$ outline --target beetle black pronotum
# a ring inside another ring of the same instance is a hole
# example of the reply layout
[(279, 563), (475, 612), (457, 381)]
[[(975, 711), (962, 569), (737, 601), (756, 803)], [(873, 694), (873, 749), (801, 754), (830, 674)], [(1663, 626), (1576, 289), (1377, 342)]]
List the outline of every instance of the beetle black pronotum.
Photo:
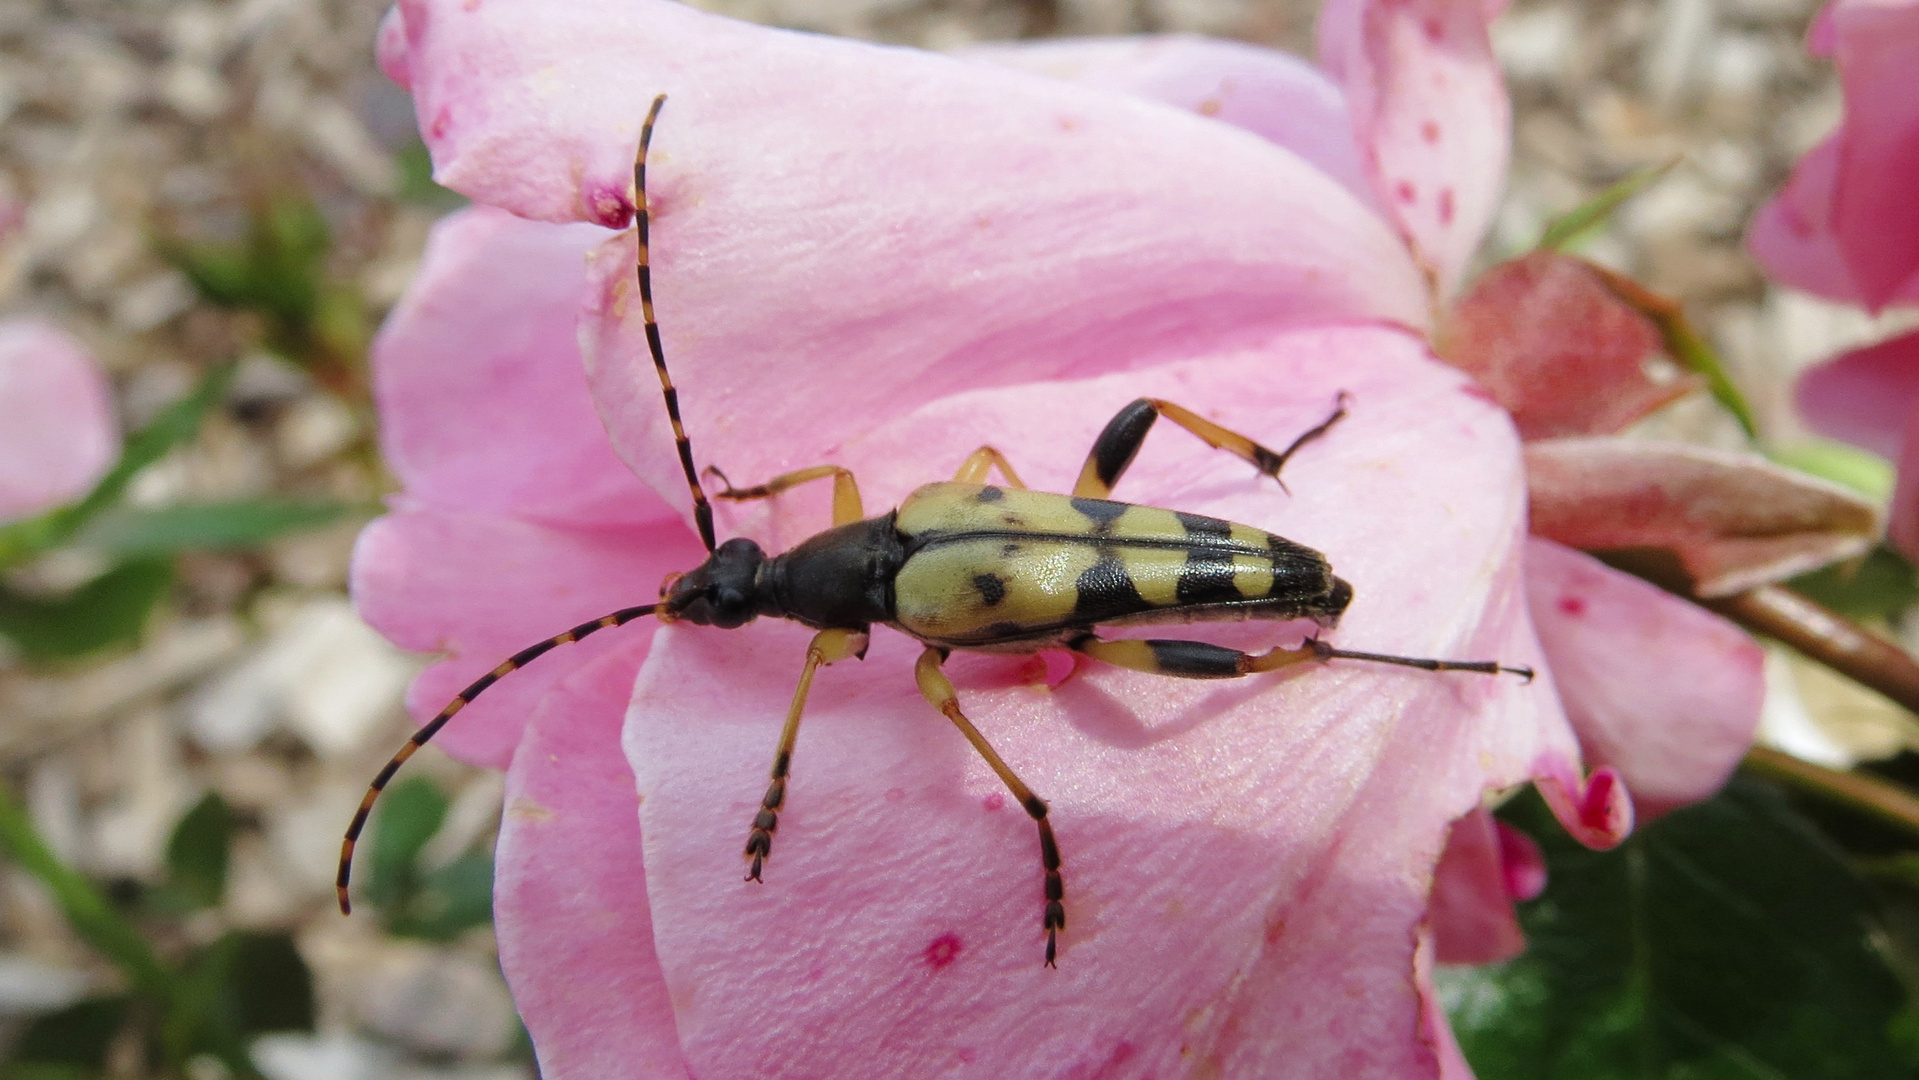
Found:
[[(747, 880), (758, 881), (771, 850), (800, 719), (817, 668), (864, 653), (871, 625), (888, 625), (927, 645), (914, 670), (922, 695), (956, 725), (1037, 824), (1044, 875), (1045, 964), (1053, 966), (1065, 916), (1060, 856), (1044, 803), (1006, 764), (962, 711), (942, 665), (952, 650), (1023, 653), (1061, 647), (1116, 666), (1180, 678), (1224, 679), (1271, 671), (1302, 662), (1351, 659), (1445, 671), (1532, 676), (1530, 669), (1485, 661), (1447, 661), (1348, 651), (1311, 637), (1298, 647), (1248, 653), (1193, 640), (1101, 639), (1098, 628), (1221, 620), (1312, 620), (1324, 629), (1335, 626), (1353, 595), (1319, 552), (1259, 529), (1208, 517), (1107, 499), (1157, 419), (1163, 417), (1275, 478), (1295, 451), (1327, 433), (1346, 413), (1344, 394), (1328, 418), (1277, 452), (1166, 400), (1139, 399), (1118, 412), (1097, 437), (1070, 496), (1028, 491), (999, 451), (984, 445), (965, 460), (952, 481), (921, 486), (894, 511), (867, 519), (852, 472), (829, 464), (788, 473), (752, 487), (737, 488), (709, 467), (725, 486), (715, 498), (759, 500), (812, 480), (834, 480), (833, 527), (772, 558), (749, 538), (716, 544), (711, 507), (703, 490), (665, 363), (651, 292), (645, 166), (653, 128), (665, 97), (656, 98), (643, 123), (635, 170), (637, 271), (645, 330), (708, 559), (692, 571), (667, 578), (657, 602), (615, 611), (518, 652), (464, 690), (409, 740), (372, 782), (344, 838), (336, 884), (342, 912), (350, 910), (348, 887), (353, 849), (379, 793), (406, 759), (491, 684), (559, 645), (647, 616), (731, 629), (763, 616), (791, 619), (816, 629), (775, 751), (770, 783), (746, 842)], [(996, 468), (1005, 483), (984, 483)]]

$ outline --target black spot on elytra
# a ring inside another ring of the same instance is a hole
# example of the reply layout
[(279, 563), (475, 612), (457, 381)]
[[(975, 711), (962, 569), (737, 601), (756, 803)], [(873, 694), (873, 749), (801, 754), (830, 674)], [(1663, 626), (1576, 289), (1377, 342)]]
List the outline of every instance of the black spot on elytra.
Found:
[(1012, 543), (1008, 542), (1002, 546), (1000, 553), (1003, 557), (1009, 557), (1016, 554), (1021, 551), (1021, 545), (1017, 543)]
[(985, 606), (996, 606), (1004, 600), (1007, 592), (1005, 580), (996, 574), (984, 573), (973, 576), (972, 583), (975, 589), (980, 593)]
[(1076, 581), (1077, 596), (1073, 615), (1076, 621), (1095, 623), (1149, 609), (1124, 565), (1116, 558), (1102, 558), (1080, 575)]
[(1176, 511), (1176, 517), (1190, 537), (1229, 538), (1231, 534), (1231, 523), (1220, 519)]
[(1177, 578), (1176, 597), (1181, 604), (1227, 603), (1243, 599), (1234, 583), (1235, 569), (1231, 555), (1216, 552), (1196, 550), (1189, 552)]
[(1128, 504), (1103, 500), (1080, 497), (1070, 498), (1071, 506), (1094, 522), (1097, 529), (1104, 531), (1128, 508)]
[(976, 501), (982, 503), (996, 502), (1002, 500), (1005, 494), (1001, 488), (989, 485), (981, 489), (975, 496)]

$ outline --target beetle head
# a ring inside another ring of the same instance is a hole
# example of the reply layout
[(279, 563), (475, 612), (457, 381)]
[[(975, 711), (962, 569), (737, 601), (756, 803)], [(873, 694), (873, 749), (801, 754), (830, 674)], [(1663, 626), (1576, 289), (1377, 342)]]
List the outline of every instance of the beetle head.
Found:
[(687, 573), (671, 576), (661, 586), (662, 607), (658, 615), (665, 621), (683, 621), (728, 629), (737, 628), (752, 620), (759, 612), (757, 577), (765, 558), (761, 548), (751, 539), (735, 538), (720, 545), (701, 566)]

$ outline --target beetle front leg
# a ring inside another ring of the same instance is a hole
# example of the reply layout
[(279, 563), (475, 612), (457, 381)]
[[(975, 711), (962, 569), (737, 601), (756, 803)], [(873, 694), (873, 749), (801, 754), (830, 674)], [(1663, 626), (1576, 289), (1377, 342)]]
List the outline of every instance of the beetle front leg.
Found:
[(1324, 421), (1298, 436), (1284, 451), (1274, 451), (1246, 436), (1220, 426), (1177, 404), (1160, 399), (1140, 398), (1125, 407), (1103, 428), (1085, 462), (1072, 494), (1077, 497), (1108, 498), (1113, 488), (1133, 460), (1156, 420), (1163, 416), (1191, 432), (1213, 447), (1235, 454), (1285, 486), (1279, 475), (1286, 461), (1303, 446), (1320, 437), (1346, 415), (1349, 397), (1343, 390), (1337, 396), (1334, 410)]
[(1021, 781), (959, 708), (955, 689), (941, 669), (946, 655), (943, 650), (929, 647), (921, 656), (915, 667), (916, 681), (924, 697), (952, 721), (1035, 822), (1038, 828), (1044, 877), (1044, 898), (1043, 927), (1046, 933), (1045, 966), (1055, 967), (1057, 934), (1066, 928), (1059, 850), (1048, 817), (1048, 806)]
[(859, 521), (864, 518), (862, 503), (853, 473), (841, 466), (823, 465), (782, 474), (762, 484), (738, 490), (717, 467), (710, 466), (704, 471), (716, 477), (727, 486), (713, 497), (732, 501), (747, 501), (771, 497), (799, 484), (831, 476), (834, 480), (833, 524), (837, 526)]
[(815, 673), (820, 666), (833, 663), (851, 656), (864, 656), (869, 636), (864, 632), (844, 630), (825, 630), (816, 635), (808, 648), (805, 664), (783, 727), (770, 775), (771, 781), (749, 835), (744, 854), (751, 862), (746, 881), (760, 881), (764, 862), (769, 856), (772, 839), (784, 801), (785, 787), (800, 721)]

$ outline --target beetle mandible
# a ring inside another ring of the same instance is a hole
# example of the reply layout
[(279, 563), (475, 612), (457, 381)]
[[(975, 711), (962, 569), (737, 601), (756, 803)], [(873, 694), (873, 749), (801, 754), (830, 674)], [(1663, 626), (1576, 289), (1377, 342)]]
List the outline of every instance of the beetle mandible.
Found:
[[(894, 511), (866, 518), (853, 473), (827, 464), (784, 474), (752, 487), (735, 488), (716, 467), (705, 470), (725, 486), (713, 496), (734, 501), (765, 499), (810, 480), (833, 479), (833, 527), (772, 558), (749, 538), (716, 543), (713, 516), (680, 415), (654, 312), (648, 252), (647, 151), (665, 96), (658, 96), (643, 121), (635, 168), (637, 272), (645, 331), (707, 558), (700, 567), (667, 578), (655, 603), (621, 609), (519, 651), (466, 688), (404, 745), (372, 781), (344, 837), (336, 882), (341, 910), (351, 911), (348, 888), (353, 848), (380, 793), (404, 762), (489, 685), (558, 646), (645, 617), (733, 629), (762, 616), (794, 620), (816, 629), (779, 737), (768, 787), (746, 840), (747, 881), (760, 881), (778, 823), (801, 716), (818, 667), (864, 654), (872, 625), (887, 625), (925, 644), (914, 673), (924, 698), (953, 722), (1037, 825), (1043, 872), (1044, 964), (1055, 967), (1058, 935), (1066, 926), (1061, 858), (1044, 801), (1020, 779), (963, 712), (942, 666), (952, 650), (1026, 654), (1058, 647), (1119, 667), (1178, 678), (1223, 680), (1338, 659), (1531, 678), (1531, 669), (1492, 662), (1439, 660), (1343, 650), (1311, 636), (1299, 646), (1251, 653), (1187, 639), (1102, 639), (1098, 628), (1209, 621), (1309, 619), (1325, 630), (1335, 627), (1354, 594), (1320, 552), (1262, 530), (1209, 517), (1108, 499), (1155, 422), (1163, 417), (1276, 480), (1287, 460), (1344, 418), (1349, 401), (1342, 392), (1329, 417), (1277, 452), (1169, 401), (1141, 398), (1121, 409), (1096, 438), (1070, 496), (1029, 491), (999, 451), (984, 445), (967, 458), (951, 481), (921, 486)], [(986, 483), (996, 469), (1005, 483)]]

